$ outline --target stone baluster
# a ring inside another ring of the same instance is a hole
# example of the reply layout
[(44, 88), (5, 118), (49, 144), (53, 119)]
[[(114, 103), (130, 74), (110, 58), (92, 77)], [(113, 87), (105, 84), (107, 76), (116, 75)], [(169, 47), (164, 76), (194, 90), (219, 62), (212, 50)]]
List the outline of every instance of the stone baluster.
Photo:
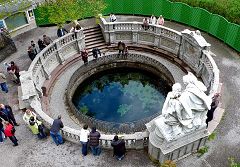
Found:
[(138, 42), (138, 23), (134, 22), (132, 24), (132, 43), (137, 44)]
[(62, 48), (61, 50), (62, 46), (61, 46), (59, 41), (58, 40), (55, 44), (56, 50), (57, 50), (56, 55), (57, 59), (60, 64), (64, 64), (65, 60), (63, 55), (62, 54), (62, 50), (61, 52)]
[[(51, 75), (50, 72), (47, 67), (42, 64), (41, 65), (42, 70), (43, 68), (44, 75), (47, 81), (48, 80), (49, 80)], [(41, 62), (43, 62), (42, 59)]]
[(77, 40), (78, 52), (81, 53), (79, 52), (85, 48), (85, 37), (83, 33), (83, 32), (82, 28), (80, 32), (76, 34), (77, 39), (75, 40)]

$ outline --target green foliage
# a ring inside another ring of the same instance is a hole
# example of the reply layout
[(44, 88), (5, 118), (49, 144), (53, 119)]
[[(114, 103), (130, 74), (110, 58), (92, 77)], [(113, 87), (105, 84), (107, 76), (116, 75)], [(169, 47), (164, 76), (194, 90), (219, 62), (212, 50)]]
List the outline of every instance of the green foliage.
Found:
[(208, 152), (209, 147), (207, 146), (203, 146), (205, 147), (201, 147), (197, 152), (199, 157), (200, 157), (207, 152)]
[(233, 157), (229, 157), (231, 158), (228, 158), (230, 165), (230, 167), (240, 167), (240, 163), (235, 162), (235, 159)]
[(123, 116), (131, 110), (133, 106), (132, 105), (122, 104), (121, 104), (118, 109), (117, 112), (121, 114), (121, 118)]
[(194, 7), (200, 7), (205, 9), (212, 13), (217, 14), (218, 14), (224, 17), (229, 21), (239, 24), (240, 24), (240, 1), (238, 0), (172, 0), (170, 1), (177, 2), (182, 2)]
[(87, 106), (83, 105), (85, 106), (80, 107), (80, 112), (85, 115), (87, 114), (89, 110)]
[(3, 18), (11, 15), (13, 11), (11, 10), (16, 7), (17, 7), (18, 11), (22, 11), (31, 5), (31, 1), (29, 0), (21, 0), (23, 1), (17, 0), (0, 0), (0, 4), (2, 9), (6, 9), (1, 11), (0, 12), (0, 19), (2, 19)]
[(103, 0), (59, 0), (51, 1), (53, 0), (48, 0), (39, 7), (37, 9), (37, 13), (39, 21), (38, 22), (47, 18), (48, 18), (48, 22), (60, 25), (62, 25), (68, 21), (72, 21), (85, 18), (86, 17), (92, 16), (96, 16), (103, 11), (106, 7), (106, 5)]
[(160, 167), (176, 167), (176, 163), (170, 160), (166, 160), (163, 164), (160, 165)]
[(211, 141), (215, 139), (216, 137), (216, 133), (214, 132), (208, 136), (208, 140)]

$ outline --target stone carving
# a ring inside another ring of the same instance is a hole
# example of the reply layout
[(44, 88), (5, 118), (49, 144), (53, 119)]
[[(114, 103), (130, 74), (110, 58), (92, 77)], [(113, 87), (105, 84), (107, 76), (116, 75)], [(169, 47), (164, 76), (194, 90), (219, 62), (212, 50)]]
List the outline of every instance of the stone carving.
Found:
[(207, 112), (210, 108), (211, 102), (211, 98), (204, 93), (207, 89), (203, 83), (197, 80), (197, 79), (191, 72), (187, 72), (189, 73), (183, 77), (183, 81), (186, 86), (185, 90), (181, 91), (181, 86), (179, 83), (175, 83), (172, 87), (172, 91), (168, 93), (165, 103), (164, 103), (161, 116), (155, 119), (148, 124), (147, 123), (147, 128), (152, 132), (157, 129), (161, 132), (163, 137), (169, 141), (176, 139), (188, 133), (196, 130), (201, 129), (206, 127), (205, 121)]

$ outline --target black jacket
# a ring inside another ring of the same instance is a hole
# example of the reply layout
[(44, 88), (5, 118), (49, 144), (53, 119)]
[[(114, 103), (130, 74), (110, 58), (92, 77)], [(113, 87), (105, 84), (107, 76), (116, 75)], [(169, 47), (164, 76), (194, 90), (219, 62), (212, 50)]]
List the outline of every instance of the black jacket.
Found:
[(57, 31), (57, 36), (60, 37), (61, 37), (68, 33), (68, 31), (64, 28), (59, 28)]
[(53, 123), (50, 129), (50, 132), (57, 133), (61, 130), (60, 129), (64, 127), (63, 123), (62, 123), (61, 119), (55, 119), (53, 122)]
[(118, 141), (113, 140), (111, 143), (111, 145), (113, 148), (113, 154), (117, 156), (121, 156), (125, 154), (126, 150), (125, 145), (125, 141), (123, 140), (116, 140)]
[(101, 134), (97, 131), (93, 132), (90, 132), (89, 137), (89, 145), (92, 146), (98, 146), (99, 144), (99, 139), (101, 135), (99, 135)]

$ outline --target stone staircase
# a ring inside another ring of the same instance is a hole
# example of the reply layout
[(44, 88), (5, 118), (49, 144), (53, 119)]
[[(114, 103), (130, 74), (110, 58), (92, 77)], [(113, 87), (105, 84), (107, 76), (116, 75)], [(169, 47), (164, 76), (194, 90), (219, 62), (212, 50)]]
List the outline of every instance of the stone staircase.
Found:
[(85, 28), (84, 27), (83, 33), (84, 31), (85, 38), (86, 48), (89, 54), (90, 57), (92, 54), (92, 49), (94, 48), (98, 48), (101, 52), (102, 56), (104, 54), (106, 54), (104, 53), (108, 51), (108, 46), (107, 46), (103, 37), (103, 34), (102, 34), (100, 26), (95, 27)]

